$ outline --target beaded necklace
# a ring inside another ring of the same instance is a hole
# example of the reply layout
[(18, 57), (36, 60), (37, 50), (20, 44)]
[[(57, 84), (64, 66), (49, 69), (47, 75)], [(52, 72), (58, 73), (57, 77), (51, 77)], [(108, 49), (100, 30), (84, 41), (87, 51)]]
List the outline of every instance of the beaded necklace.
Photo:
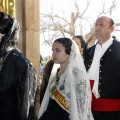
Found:
[(59, 77), (58, 73), (60, 70), (60, 68), (57, 69), (56, 78), (56, 85), (60, 84), (59, 83), (60, 75)]
[(60, 70), (60, 68), (58, 68), (57, 71), (55, 80), (55, 84), (59, 87), (60, 90), (64, 90), (65, 80), (65, 76), (63, 79), (62, 83), (60, 83), (59, 79), (60, 81), (60, 76), (58, 75)]

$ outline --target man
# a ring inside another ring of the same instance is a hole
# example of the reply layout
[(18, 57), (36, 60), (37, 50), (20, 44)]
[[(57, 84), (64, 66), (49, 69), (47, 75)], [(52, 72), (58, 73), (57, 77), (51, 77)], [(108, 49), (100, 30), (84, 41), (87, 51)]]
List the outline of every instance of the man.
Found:
[(105, 16), (101, 16), (96, 20), (95, 27), (95, 34), (98, 41), (95, 45), (88, 49), (86, 53), (85, 54), (84, 62), (88, 73), (91, 85), (92, 95), (92, 110), (93, 116), (95, 120), (119, 120), (120, 118), (120, 42), (115, 39), (116, 38), (111, 36), (111, 35), (114, 30), (114, 21), (110, 18)]
[(10, 15), (3, 12), (0, 12), (0, 32), (2, 35), (0, 43), (0, 120), (35, 120), (34, 108), (34, 101), (37, 83), (37, 78), (36, 73), (31, 63), (20, 51), (17, 46), (18, 44), (18, 40), (20, 27), (18, 21), (15, 19)]

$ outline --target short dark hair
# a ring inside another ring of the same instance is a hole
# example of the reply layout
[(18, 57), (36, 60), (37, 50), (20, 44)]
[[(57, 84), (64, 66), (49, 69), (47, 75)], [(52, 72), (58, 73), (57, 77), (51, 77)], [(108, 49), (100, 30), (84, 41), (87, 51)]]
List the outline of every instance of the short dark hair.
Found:
[(65, 50), (66, 54), (70, 55), (72, 43), (72, 40), (68, 38), (59, 38), (55, 40), (54, 43), (57, 42), (61, 43), (63, 46), (64, 48), (65, 46)]

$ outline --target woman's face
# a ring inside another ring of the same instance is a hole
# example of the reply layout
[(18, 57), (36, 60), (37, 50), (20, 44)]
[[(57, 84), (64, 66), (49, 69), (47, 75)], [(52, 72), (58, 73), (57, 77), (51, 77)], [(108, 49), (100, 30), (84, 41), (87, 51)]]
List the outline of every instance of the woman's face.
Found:
[(53, 54), (52, 52), (54, 63), (61, 64), (62, 64), (68, 61), (70, 55), (66, 54), (65, 50), (65, 46), (64, 48), (62, 44), (58, 42), (54, 42), (52, 48)]
[(81, 47), (81, 43), (79, 39), (78, 38), (74, 38), (72, 39), (76, 42), (81, 53), (83, 52), (83, 48)]

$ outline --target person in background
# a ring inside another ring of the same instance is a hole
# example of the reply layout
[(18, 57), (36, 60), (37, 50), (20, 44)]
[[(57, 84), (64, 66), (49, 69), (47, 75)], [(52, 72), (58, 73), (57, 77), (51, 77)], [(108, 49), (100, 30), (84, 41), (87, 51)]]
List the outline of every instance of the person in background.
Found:
[(21, 53), (17, 46), (18, 44), (19, 33), (20, 27), (18, 21), (8, 14), (3, 12), (0, 12), (0, 32), (2, 36), (0, 42), (0, 120), (33, 120), (35, 119), (34, 108), (34, 100), (36, 89), (37, 83), (37, 79), (36, 72), (30, 61)]
[(83, 61), (83, 59), (80, 53), (76, 43), (72, 40), (68, 38), (59, 38), (54, 41), (52, 48), (53, 54), (53, 60), (55, 64), (60, 64), (60, 66), (57, 70), (57, 67), (53, 66), (46, 91), (42, 102), (41, 105), (38, 118), (40, 119), (38, 120), (92, 120), (93, 118), (91, 112), (91, 97), (90, 86), (88, 78)]
[(81, 55), (84, 56), (84, 52), (85, 52), (87, 48), (87, 44), (84, 39), (83, 36), (79, 35), (78, 36), (74, 36), (73, 39), (77, 44), (79, 48)]
[(85, 54), (84, 61), (86, 68), (87, 69), (91, 85), (92, 95), (92, 110), (93, 116), (95, 120), (120, 120), (120, 42), (116, 40), (116, 37), (111, 35), (114, 30), (114, 20), (109, 17), (105, 16), (101, 16), (96, 20), (95, 27), (95, 34), (98, 42), (93, 46), (88, 49)]
[(46, 90), (46, 88), (48, 84), (49, 79), (53, 65), (54, 65), (54, 63), (53, 59), (50, 59), (46, 64), (44, 69), (42, 82), (40, 86), (40, 105), (42, 101)]

